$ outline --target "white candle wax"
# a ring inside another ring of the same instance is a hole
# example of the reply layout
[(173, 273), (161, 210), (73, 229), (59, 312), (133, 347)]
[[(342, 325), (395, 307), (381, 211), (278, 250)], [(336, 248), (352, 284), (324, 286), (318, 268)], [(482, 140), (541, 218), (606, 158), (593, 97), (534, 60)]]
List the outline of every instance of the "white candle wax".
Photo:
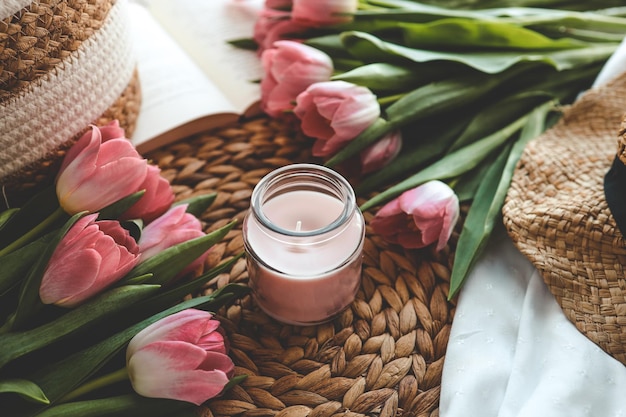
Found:
[(251, 286), (258, 304), (267, 314), (283, 322), (294, 324), (313, 324), (328, 320), (348, 306), (354, 298), (360, 283), (364, 222), (361, 213), (356, 209), (337, 227), (330, 230), (323, 230), (344, 215), (345, 203), (335, 196), (309, 189), (297, 189), (274, 196), (263, 203), (260, 208), (267, 220), (280, 230), (285, 230), (287, 234), (278, 233), (263, 226), (251, 215), (247, 216), (244, 225), (244, 236), (248, 253), (248, 269)]

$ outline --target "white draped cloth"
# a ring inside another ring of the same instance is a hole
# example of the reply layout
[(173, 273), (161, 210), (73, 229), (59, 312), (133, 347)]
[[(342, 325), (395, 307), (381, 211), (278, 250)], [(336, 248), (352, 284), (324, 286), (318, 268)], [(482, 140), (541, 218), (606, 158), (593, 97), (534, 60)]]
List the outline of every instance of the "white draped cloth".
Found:
[[(515, 247), (503, 227), (499, 226), (494, 231), (487, 248), (472, 270), (460, 292), (445, 359), (441, 387), (440, 416), (447, 417), (626, 417), (626, 367), (603, 351), (578, 331), (565, 316), (537, 270)], [(602, 83), (626, 69), (626, 39), (605, 66), (596, 80), (596, 85)]]

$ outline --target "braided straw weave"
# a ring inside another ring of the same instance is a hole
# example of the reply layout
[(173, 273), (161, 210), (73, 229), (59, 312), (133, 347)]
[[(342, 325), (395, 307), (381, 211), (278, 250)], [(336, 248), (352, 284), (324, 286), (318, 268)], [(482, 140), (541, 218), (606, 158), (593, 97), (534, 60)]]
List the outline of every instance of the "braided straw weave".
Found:
[(125, 0), (11, 0), (0, 5), (0, 129), (0, 147), (0, 183), (5, 194), (19, 193), (51, 180), (50, 173), (55, 171), (66, 149), (93, 123), (100, 124), (117, 119), (128, 135), (132, 134), (139, 109), (141, 95), (138, 76), (132, 56)]
[(604, 197), (603, 179), (615, 156), (620, 124), (626, 110), (626, 73), (605, 86), (589, 91), (566, 111), (559, 123), (528, 145), (519, 162), (503, 210), (505, 225), (517, 246), (541, 272), (546, 283), (567, 316), (581, 332), (618, 360), (626, 365), (626, 280), (623, 272), (626, 261), (626, 242), (616, 225)]
[[(228, 335), (237, 373), (249, 376), (223, 397), (211, 400), (204, 411), (206, 416), (243, 416), (247, 417), (302, 416), (316, 417), (329, 416), (439, 416), (438, 410), (442, 370), (455, 304), (447, 301), (452, 254), (449, 247), (436, 254), (428, 250), (409, 251), (386, 245), (367, 228), (362, 283), (355, 302), (332, 322), (316, 326), (300, 327), (282, 324), (271, 319), (259, 310), (249, 295), (234, 305), (217, 313)], [(217, 191), (216, 201), (202, 217), (209, 232), (235, 218), (241, 223), (248, 209), (252, 189), (260, 178), (274, 169), (295, 162), (314, 162), (307, 151), (312, 145), (287, 124), (261, 118), (242, 124), (212, 131), (158, 150), (146, 155), (161, 167), (164, 176), (170, 180), (179, 199)], [(209, 268), (243, 251), (241, 230), (237, 228), (211, 250), (207, 262)], [(216, 277), (204, 291), (208, 293), (231, 282), (248, 284), (245, 259), (240, 259), (229, 272)], [(372, 213), (365, 212), (366, 221), (372, 218)], [(457, 241), (455, 232), (450, 243)]]

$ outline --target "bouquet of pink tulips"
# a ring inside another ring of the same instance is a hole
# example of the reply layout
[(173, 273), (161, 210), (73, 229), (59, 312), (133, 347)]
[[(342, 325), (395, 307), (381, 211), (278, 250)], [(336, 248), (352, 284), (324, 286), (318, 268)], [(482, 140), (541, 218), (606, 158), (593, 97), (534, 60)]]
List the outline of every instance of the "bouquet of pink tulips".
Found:
[(281, 0), (267, 0), (254, 28), (254, 44), (265, 70), (261, 83), (261, 106), (269, 116), (295, 118), (304, 133), (314, 139), (311, 153), (350, 177), (358, 196), (372, 197), (360, 207), (364, 210), (386, 203), (377, 213), (372, 228), (391, 242), (412, 249), (436, 244), (436, 250), (444, 247), (458, 218), (459, 202), (471, 202), (456, 248), (449, 298), (455, 295), (489, 236), (499, 215), (513, 168), (525, 144), (548, 127), (558, 116), (559, 105), (569, 102), (588, 87), (626, 34), (626, 11), (620, 1), (529, 0), (525, 1), (489, 0)]
[(0, 214), (0, 399), (3, 412), (12, 417), (45, 416), (135, 415), (168, 416), (191, 409), (216, 396), (238, 381), (234, 376), (234, 365), (228, 355), (228, 343), (218, 321), (209, 313), (245, 294), (246, 287), (230, 284), (209, 295), (183, 301), (185, 296), (199, 290), (208, 281), (231, 266), (238, 258), (229, 260), (206, 272), (202, 265), (212, 246), (223, 238), (232, 227), (232, 223), (206, 235), (198, 216), (209, 207), (215, 196), (210, 195), (174, 203), (174, 195), (169, 183), (160, 174), (160, 170), (139, 156), (116, 123), (102, 127), (92, 126), (67, 152), (53, 186), (38, 193), (21, 207), (8, 209)]

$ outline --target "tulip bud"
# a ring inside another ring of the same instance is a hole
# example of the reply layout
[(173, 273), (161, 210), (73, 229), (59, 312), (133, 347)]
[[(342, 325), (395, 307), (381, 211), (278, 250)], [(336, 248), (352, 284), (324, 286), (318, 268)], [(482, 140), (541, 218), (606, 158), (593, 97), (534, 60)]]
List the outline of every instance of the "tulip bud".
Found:
[(294, 41), (282, 40), (273, 43), (273, 48), (265, 50), (261, 55), (261, 59), (264, 70), (264, 76), (261, 82), (261, 107), (269, 115), (273, 117), (281, 117), (285, 112), (293, 109), (293, 103), (298, 95), (313, 83), (328, 80), (333, 73), (333, 64), (331, 58), (323, 52), (317, 49)]
[[(140, 263), (156, 255), (164, 250), (176, 245), (205, 235), (203, 231), (201, 222), (194, 216), (186, 212), (187, 204), (182, 204), (172, 208), (162, 215), (147, 225), (143, 230), (138, 243), (141, 254)], [(208, 251), (193, 262), (180, 272), (181, 275), (194, 270), (203, 263), (208, 253)]]
[(147, 174), (143, 183), (138, 188), (146, 191), (142, 196), (133, 206), (120, 216), (120, 220), (137, 219), (142, 219), (145, 223), (149, 223), (169, 209), (175, 198), (173, 191), (168, 180), (162, 177), (159, 168), (153, 165), (148, 165)]
[(233, 375), (234, 365), (227, 353), (226, 339), (218, 321), (213, 319), (210, 313), (194, 309), (187, 309), (169, 316), (156, 322), (139, 332), (129, 343), (126, 354), (126, 362), (131, 383), (135, 391), (142, 396), (154, 398), (165, 398), (189, 402), (198, 405), (220, 394)]
[[(104, 136), (100, 128), (92, 126), (68, 151), (64, 158), (56, 182), (56, 191), (61, 207), (69, 214), (75, 214), (84, 211), (95, 212), (139, 190), (140, 185), (144, 182), (147, 172), (147, 161), (140, 156), (130, 142), (126, 139), (113, 138), (103, 142)], [(117, 131), (113, 128), (103, 129), (108, 134)]]
[(380, 107), (374, 94), (367, 88), (343, 81), (327, 81), (313, 84), (297, 97), (294, 112), (301, 122), (302, 131), (307, 135), (316, 139), (312, 152), (314, 156), (324, 157), (333, 155), (378, 119), (380, 115)]
[(305, 26), (293, 21), (289, 12), (271, 9), (263, 9), (260, 13), (255, 23), (253, 31), (253, 38), (258, 46), (258, 53), (261, 54), (267, 49), (274, 47), (274, 43), (281, 40), (287, 40), (296, 41), (297, 37), (310, 29)]
[(360, 153), (361, 167), (361, 173), (366, 174), (374, 172), (389, 164), (399, 153), (402, 147), (402, 139), (401, 132), (398, 130), (385, 135), (384, 137), (365, 149)]
[(294, 21), (310, 26), (324, 26), (352, 22), (353, 15), (357, 10), (358, 4), (358, 0), (293, 0), (292, 11), (292, 17)]
[(398, 244), (406, 248), (421, 248), (437, 242), (436, 250), (440, 250), (444, 248), (450, 237), (458, 219), (460, 210), (458, 198), (452, 189), (444, 183), (439, 181), (430, 181), (413, 189), (406, 191), (380, 209), (370, 223), (373, 230), (389, 242)]
[(43, 304), (53, 304), (63, 307), (73, 307), (92, 297), (119, 280), (135, 266), (139, 257), (139, 249), (135, 241), (125, 229), (116, 221), (95, 221), (97, 213), (82, 217), (72, 226), (56, 247), (43, 274), (39, 292)]

